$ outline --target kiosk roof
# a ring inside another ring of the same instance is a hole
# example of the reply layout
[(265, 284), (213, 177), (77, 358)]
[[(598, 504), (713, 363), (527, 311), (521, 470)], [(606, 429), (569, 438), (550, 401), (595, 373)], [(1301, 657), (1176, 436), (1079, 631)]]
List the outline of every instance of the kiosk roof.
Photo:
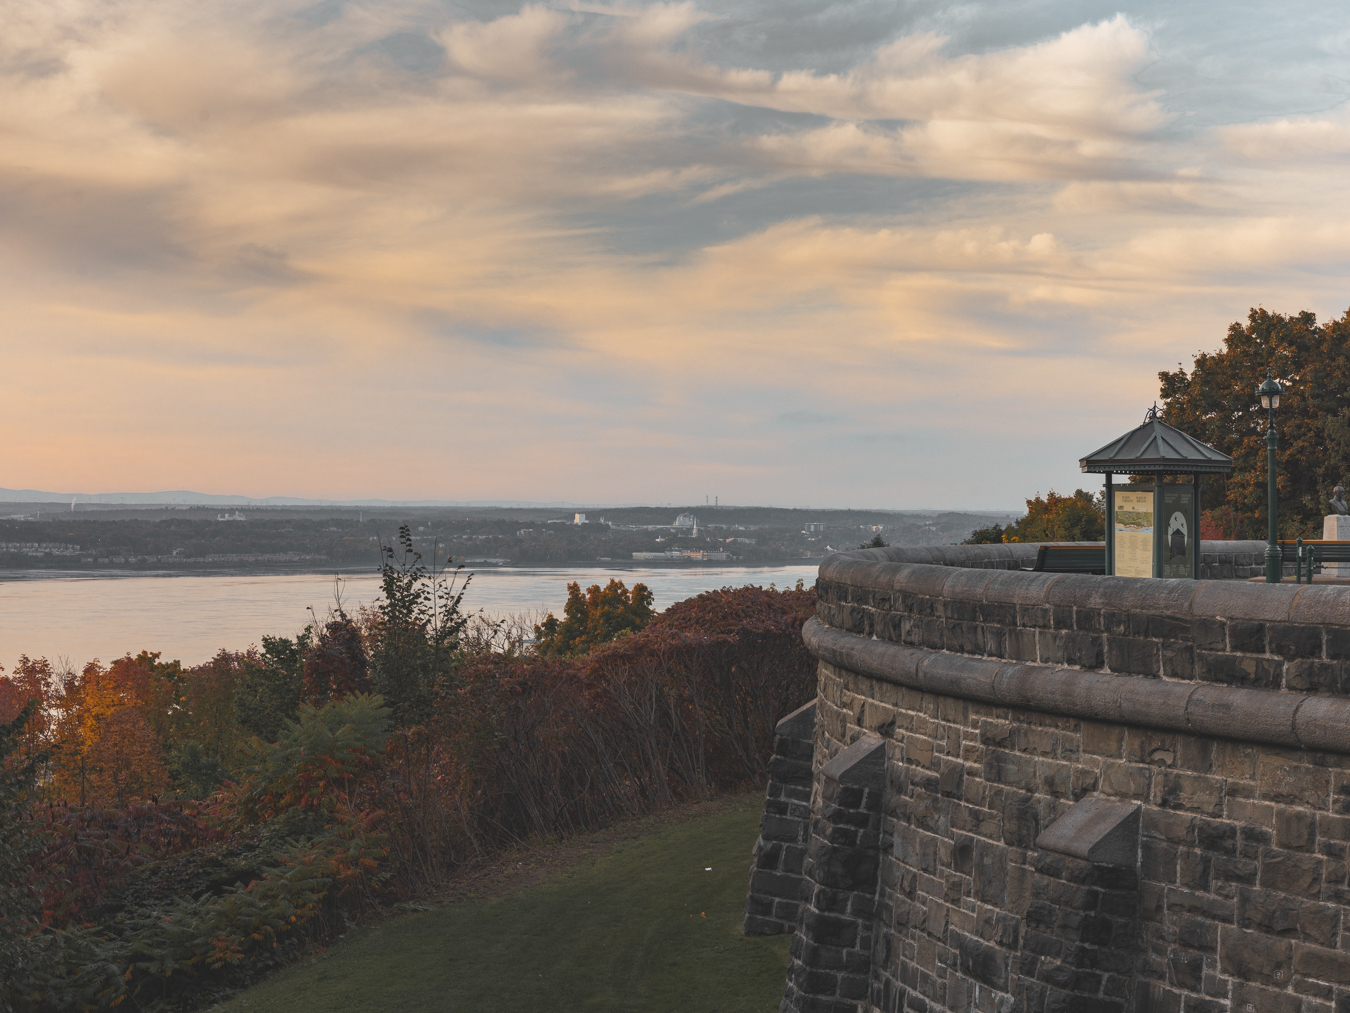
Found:
[(1156, 409), (1151, 409), (1143, 424), (1081, 459), (1080, 470), (1089, 473), (1138, 474), (1187, 473), (1229, 474), (1232, 470), (1232, 458), (1160, 420), (1156, 415)]

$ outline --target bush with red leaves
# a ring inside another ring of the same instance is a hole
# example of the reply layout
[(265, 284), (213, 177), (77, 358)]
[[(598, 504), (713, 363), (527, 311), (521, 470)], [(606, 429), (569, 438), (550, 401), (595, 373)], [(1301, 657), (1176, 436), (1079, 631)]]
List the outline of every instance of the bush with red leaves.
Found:
[(801, 626), (815, 611), (815, 591), (776, 591), (747, 587), (709, 592), (672, 606), (646, 627), (578, 659), (490, 655), (470, 663), (452, 696), (441, 703), (445, 734), (459, 761), (477, 846), (484, 849), (534, 833), (563, 833), (596, 826), (618, 815), (648, 811), (681, 798), (706, 796), (710, 791), (763, 780), (770, 756), (774, 723), (815, 695), (815, 663), (801, 641)]

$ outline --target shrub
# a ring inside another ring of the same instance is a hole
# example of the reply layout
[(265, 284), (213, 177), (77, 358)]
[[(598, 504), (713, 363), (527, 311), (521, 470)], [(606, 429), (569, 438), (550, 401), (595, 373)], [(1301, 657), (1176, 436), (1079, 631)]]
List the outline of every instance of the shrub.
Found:
[(564, 606), (564, 617), (561, 622), (550, 612), (541, 624), (534, 627), (536, 653), (546, 656), (579, 656), (625, 635), (636, 632), (651, 622), (654, 616), (652, 592), (643, 583), (635, 583), (630, 592), (623, 582), (612, 578), (604, 588), (597, 584), (589, 587), (583, 596), (578, 582), (568, 583), (568, 599)]

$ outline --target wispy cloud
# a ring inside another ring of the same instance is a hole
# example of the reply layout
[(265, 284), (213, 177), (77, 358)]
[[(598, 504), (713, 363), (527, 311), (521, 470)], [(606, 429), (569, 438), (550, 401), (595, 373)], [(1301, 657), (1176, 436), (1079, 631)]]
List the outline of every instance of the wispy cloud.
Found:
[[(1350, 124), (1343, 97), (1242, 115), (1173, 68), (1206, 59), (1222, 76), (1234, 35), (1144, 9), (1086, 21), (1070, 3), (1021, 13), (984, 5), (899, 12), (887, 4), (584, 4), (456, 9), (415, 0), (345, 4), (14, 0), (0, 12), (0, 283), (7, 319), (0, 419), (32, 435), (7, 453), (14, 484), (57, 487), (202, 487), (294, 494), (678, 500), (716, 476), (727, 499), (797, 502), (804, 460), (825, 469), (841, 500), (896, 505), (1015, 505), (1033, 487), (1061, 486), (1082, 449), (1126, 426), (1154, 394), (1156, 370), (1220, 336), (1251, 305), (1340, 313), (1350, 242), (1346, 177)], [(1287, 35), (1250, 74), (1298, 75), (1296, 35)], [(887, 445), (896, 467), (875, 468), (875, 436), (848, 438), (841, 430), (914, 436)]]

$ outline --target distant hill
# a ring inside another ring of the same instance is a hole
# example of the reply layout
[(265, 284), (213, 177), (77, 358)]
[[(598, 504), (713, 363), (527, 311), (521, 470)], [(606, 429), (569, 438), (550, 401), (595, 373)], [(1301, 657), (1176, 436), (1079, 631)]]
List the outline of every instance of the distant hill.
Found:
[(557, 502), (410, 500), (365, 499), (359, 500), (326, 500), (279, 496), (260, 498), (231, 495), (204, 494), (191, 491), (167, 491), (144, 493), (62, 493), (34, 490), (16, 490), (0, 488), (0, 503), (70, 503), (73, 498), (79, 504), (112, 505), (179, 505), (220, 507), (227, 506), (352, 506), (390, 507), (508, 507), (562, 509), (596, 509), (595, 505)]
[[(623, 512), (622, 519), (617, 512), (609, 519), (629, 523), (671, 523), (665, 516), (685, 511), (695, 512), (710, 519), (735, 514), (737, 522), (760, 520), (757, 514), (765, 510), (777, 516), (786, 513), (802, 516), (820, 514), (857, 514), (859, 520), (887, 515), (934, 516), (953, 513), (945, 510), (896, 510), (884, 508), (852, 511), (835, 508), (786, 508), (724, 505), (719, 507), (695, 504), (658, 506), (647, 503), (612, 504), (493, 500), (474, 501), (365, 499), (345, 500), (315, 499), (280, 496), (253, 498), (237, 495), (206, 494), (184, 490), (152, 492), (85, 493), (0, 489), (0, 503), (44, 504), (51, 503), (70, 504), (73, 498), (78, 505), (176, 506), (229, 507), (262, 506), (334, 507), (504, 508)], [(981, 517), (1021, 516), (1007, 511), (961, 510), (960, 514)]]

